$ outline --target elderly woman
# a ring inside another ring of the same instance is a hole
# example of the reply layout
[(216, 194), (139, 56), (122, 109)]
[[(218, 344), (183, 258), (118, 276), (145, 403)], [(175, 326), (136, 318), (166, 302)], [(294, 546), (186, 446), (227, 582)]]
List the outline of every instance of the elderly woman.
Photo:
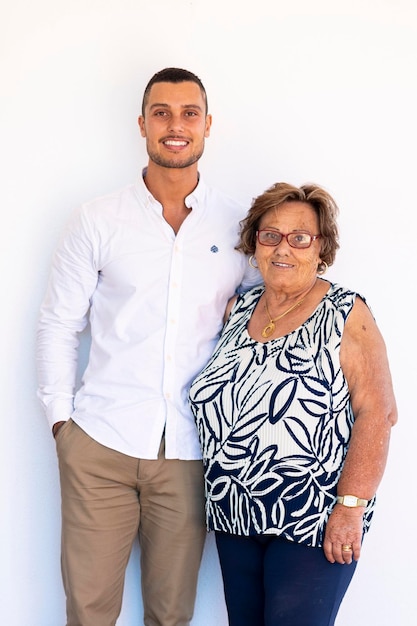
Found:
[(307, 185), (298, 188), (280, 182), (255, 199), (242, 225), (240, 250), (251, 255), (250, 263), (258, 267), (265, 284), (230, 301), (223, 332), (211, 360), (191, 386), (190, 399), (200, 435), (205, 469), (207, 525), (216, 535), (230, 626), (332, 626), (359, 559), (363, 536), (369, 528), (375, 501), (375, 494), (386, 464), (391, 426), (398, 420), (384, 342), (364, 298), (350, 289), (328, 282), (320, 276), (334, 261), (338, 246), (337, 207), (331, 196), (319, 186)]

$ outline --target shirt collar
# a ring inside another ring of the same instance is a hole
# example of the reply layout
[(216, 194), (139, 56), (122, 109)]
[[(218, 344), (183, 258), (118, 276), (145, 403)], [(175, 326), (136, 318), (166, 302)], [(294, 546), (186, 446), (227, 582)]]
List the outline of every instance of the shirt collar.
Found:
[[(199, 206), (203, 206), (207, 188), (205, 183), (199, 172), (198, 174), (198, 182), (195, 188), (185, 199), (185, 203), (188, 208), (198, 209)], [(153, 203), (157, 202), (156, 200), (146, 186), (144, 179), (147, 168), (145, 167), (142, 171), (142, 175), (137, 179), (136, 188), (139, 198), (148, 203)]]

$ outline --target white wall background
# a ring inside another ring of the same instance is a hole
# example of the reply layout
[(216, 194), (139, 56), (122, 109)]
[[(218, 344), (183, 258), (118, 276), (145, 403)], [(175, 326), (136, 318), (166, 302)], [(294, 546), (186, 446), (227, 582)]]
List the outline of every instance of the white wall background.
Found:
[[(299, 185), (310, 180), (326, 186), (340, 204), (341, 250), (329, 276), (366, 294), (388, 345), (401, 421), (393, 432), (391, 453), (372, 530), (366, 540), (360, 565), (339, 615), (338, 626), (415, 626), (416, 559), (415, 478), (412, 472), (417, 434), (413, 388), (416, 384), (416, 317), (417, 221), (416, 217), (417, 7), (415, 0), (261, 0), (246, 3), (238, 0), (0, 0), (1, 219), (0, 240), (1, 267), (1, 408), (0, 623), (6, 626), (59, 626), (65, 623), (59, 564), (59, 490), (54, 444), (35, 396), (34, 338), (39, 305), (44, 292), (51, 255), (64, 222), (77, 204), (133, 181), (147, 158), (136, 124), (143, 89), (151, 74), (168, 65), (184, 66), (200, 75), (206, 86), (214, 122), (200, 168), (206, 179), (246, 202), (279, 179)], [(210, 535), (204, 557), (193, 626), (227, 625), (216, 552)], [(136, 548), (127, 572), (124, 608), (117, 626), (142, 623)]]

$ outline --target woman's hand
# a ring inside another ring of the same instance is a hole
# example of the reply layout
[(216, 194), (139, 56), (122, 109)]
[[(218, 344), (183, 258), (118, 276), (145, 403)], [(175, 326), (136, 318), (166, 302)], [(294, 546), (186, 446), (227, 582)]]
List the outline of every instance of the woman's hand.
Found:
[(336, 504), (327, 522), (323, 547), (326, 558), (332, 563), (336, 562), (342, 564), (350, 564), (353, 559), (357, 561), (360, 557), (363, 528), (363, 515), (365, 508), (361, 507), (350, 508), (340, 504)]
[(52, 431), (53, 436), (55, 439), (60, 429), (66, 422), (64, 421), (61, 421), (57, 422), (53, 425), (52, 430)]

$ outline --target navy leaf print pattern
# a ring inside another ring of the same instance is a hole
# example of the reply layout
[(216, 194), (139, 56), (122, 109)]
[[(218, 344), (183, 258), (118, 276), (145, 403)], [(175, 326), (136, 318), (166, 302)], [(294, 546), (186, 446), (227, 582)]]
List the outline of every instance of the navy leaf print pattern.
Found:
[[(329, 290), (311, 317), (298, 329), (284, 337), (261, 343), (252, 340), (246, 329), (252, 312), (263, 292), (263, 288), (256, 288), (238, 298), (210, 361), (193, 383), (190, 390), (190, 405), (195, 416), (201, 443), (205, 471), (207, 524), (209, 529), (245, 535), (258, 534), (281, 534), (291, 540), (314, 546), (321, 546), (326, 521), (335, 501), (337, 483), (348, 447), (353, 420), (347, 384), (340, 365), (339, 355), (344, 326), (357, 294), (331, 283)], [(374, 504), (372, 500), (364, 514), (364, 532), (369, 529)]]

